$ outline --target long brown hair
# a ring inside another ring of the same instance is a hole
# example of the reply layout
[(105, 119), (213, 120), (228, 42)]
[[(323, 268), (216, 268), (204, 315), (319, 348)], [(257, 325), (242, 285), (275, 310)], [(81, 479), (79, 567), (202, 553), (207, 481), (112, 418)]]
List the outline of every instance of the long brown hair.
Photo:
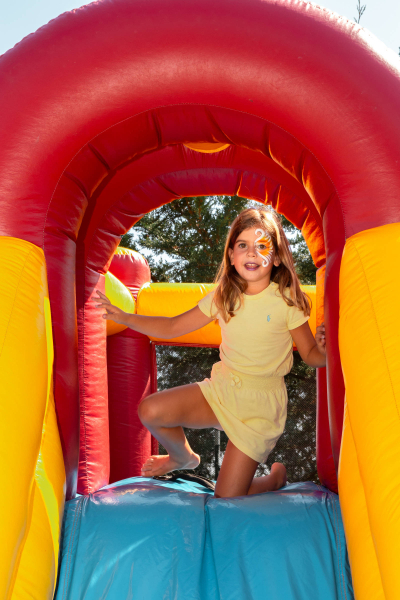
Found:
[(302, 310), (305, 316), (309, 316), (311, 311), (311, 300), (300, 288), (300, 283), (295, 268), (292, 254), (278, 214), (274, 211), (263, 208), (248, 208), (240, 213), (233, 222), (226, 240), (223, 259), (215, 279), (218, 285), (215, 290), (213, 301), (218, 312), (227, 323), (234, 315), (235, 311), (239, 309), (242, 303), (242, 294), (246, 291), (248, 284), (238, 273), (231, 263), (228, 250), (233, 248), (238, 237), (246, 228), (261, 228), (267, 231), (272, 240), (276, 255), (281, 260), (279, 265), (272, 268), (270, 280), (279, 284), (279, 292), (288, 306), (295, 306)]

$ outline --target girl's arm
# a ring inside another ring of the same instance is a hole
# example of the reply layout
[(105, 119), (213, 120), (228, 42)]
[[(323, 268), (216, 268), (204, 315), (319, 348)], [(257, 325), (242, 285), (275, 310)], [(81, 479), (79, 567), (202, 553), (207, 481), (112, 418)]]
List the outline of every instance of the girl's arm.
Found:
[(290, 332), (303, 361), (310, 366), (315, 367), (326, 367), (326, 351), (325, 330), (324, 323), (317, 327), (315, 339), (310, 329), (308, 322), (294, 329), (290, 330)]
[(97, 289), (96, 291), (99, 296), (92, 299), (97, 302), (96, 307), (103, 307), (106, 311), (101, 317), (124, 325), (136, 331), (149, 336), (165, 339), (170, 339), (181, 336), (201, 328), (214, 320), (206, 316), (197, 306), (190, 310), (174, 317), (164, 317), (139, 315), (126, 313), (117, 307), (111, 304), (107, 297)]

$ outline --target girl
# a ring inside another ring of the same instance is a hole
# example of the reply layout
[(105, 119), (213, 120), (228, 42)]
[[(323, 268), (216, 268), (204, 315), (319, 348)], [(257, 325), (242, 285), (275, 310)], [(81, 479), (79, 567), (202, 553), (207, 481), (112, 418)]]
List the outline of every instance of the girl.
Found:
[(310, 310), (308, 298), (301, 290), (287, 239), (278, 217), (270, 210), (249, 208), (238, 215), (232, 224), (226, 242), (223, 260), (216, 279), (218, 287), (200, 300), (195, 308), (174, 317), (149, 317), (126, 313), (111, 304), (105, 295), (98, 291), (97, 306), (105, 308), (104, 318), (123, 324), (146, 335), (169, 339), (194, 331), (217, 319), (221, 327), (220, 361), (213, 366), (210, 379), (166, 390), (146, 397), (139, 406), (139, 416), (142, 422), (166, 449), (169, 455), (151, 456), (142, 467), (142, 476), (161, 475), (176, 469), (194, 469), (200, 464), (200, 458), (190, 447), (182, 428), (216, 428), (225, 431), (229, 439), (215, 489), (215, 497), (230, 497), (276, 490), (286, 484), (286, 468), (280, 463), (273, 463), (270, 475), (254, 478), (258, 465), (266, 460), (284, 430), (287, 410), (287, 392), (284, 380), (293, 363), (293, 339), (303, 360), (312, 367), (324, 367), (326, 362), (325, 333), (324, 324), (319, 325), (315, 340), (308, 325)]

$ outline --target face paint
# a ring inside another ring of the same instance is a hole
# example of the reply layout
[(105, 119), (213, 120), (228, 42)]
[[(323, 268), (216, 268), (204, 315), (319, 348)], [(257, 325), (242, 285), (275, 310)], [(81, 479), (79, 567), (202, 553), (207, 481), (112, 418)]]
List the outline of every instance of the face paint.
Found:
[[(255, 242), (256, 246), (256, 252), (262, 259), (262, 266), (267, 267), (270, 263), (272, 259), (273, 251), (273, 245), (272, 240), (269, 234), (265, 231), (261, 229), (256, 229), (254, 234), (258, 235)], [(260, 245), (264, 245), (264, 248), (259, 248)]]

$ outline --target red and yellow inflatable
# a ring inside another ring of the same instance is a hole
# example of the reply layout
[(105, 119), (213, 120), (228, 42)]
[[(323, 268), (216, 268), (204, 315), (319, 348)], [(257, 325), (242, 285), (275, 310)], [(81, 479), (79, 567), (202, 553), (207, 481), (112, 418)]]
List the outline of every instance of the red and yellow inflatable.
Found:
[[(59, 534), (64, 498), (92, 492), (109, 483), (111, 469), (117, 477), (118, 464), (112, 461), (118, 436), (110, 425), (114, 403), (108, 400), (106, 324), (90, 300), (96, 288), (104, 289), (106, 276), (121, 236), (152, 209), (183, 196), (215, 194), (237, 195), (270, 204), (302, 231), (318, 270), (316, 293), (317, 321), (326, 320), (328, 367), (318, 373), (317, 463), (321, 482), (334, 491), (340, 451), (339, 488), (357, 600), (399, 600), (400, 584), (396, 561), (400, 553), (400, 521), (399, 328), (395, 311), (398, 296), (397, 259), (400, 249), (400, 74), (398, 58), (360, 27), (318, 6), (290, 0), (114, 0), (102, 0), (58, 17), (0, 57), (1, 93), (0, 200), (0, 260), (1, 268), (0, 373), (3, 415), (0, 439), (3, 472), (8, 488), (0, 497), (1, 515), (9, 515), (0, 552), (0, 597), (18, 598), (27, 585), (33, 598), (50, 598), (55, 585)], [(150, 371), (152, 358), (149, 340), (119, 332), (110, 337), (122, 344), (140, 348)], [(148, 266), (139, 258), (140, 267), (127, 286), (132, 293), (149, 280)], [(139, 396), (151, 391), (151, 381), (136, 382)], [(141, 454), (150, 452), (150, 439), (138, 440)], [(109, 349), (109, 373), (112, 380), (113, 348)]]

